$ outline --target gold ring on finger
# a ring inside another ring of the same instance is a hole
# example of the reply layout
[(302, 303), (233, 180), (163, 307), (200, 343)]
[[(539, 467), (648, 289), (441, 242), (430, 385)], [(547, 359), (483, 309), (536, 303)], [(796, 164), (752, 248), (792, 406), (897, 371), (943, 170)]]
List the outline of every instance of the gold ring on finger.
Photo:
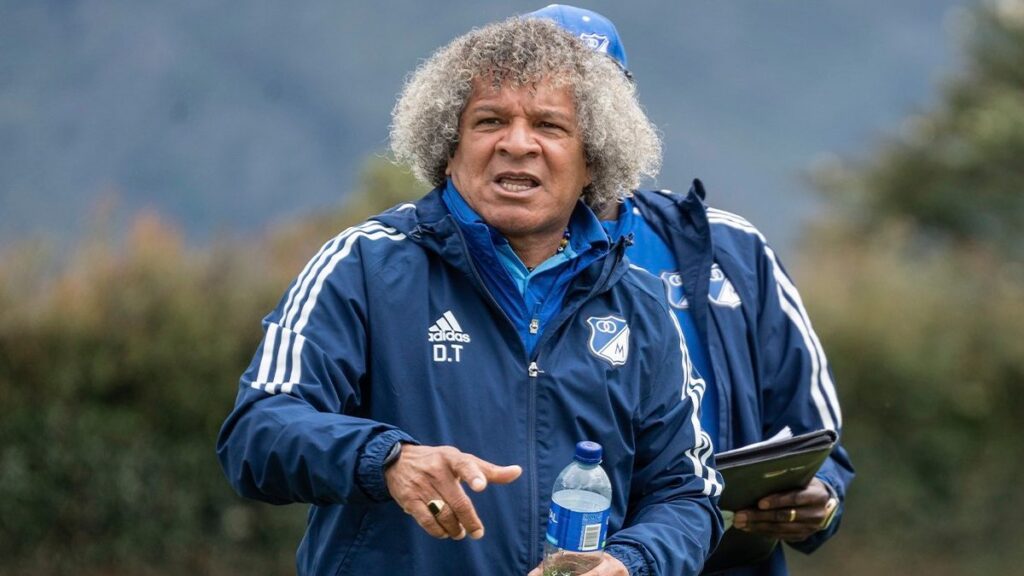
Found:
[(442, 512), (446, 505), (444, 501), (440, 499), (435, 499), (427, 502), (427, 507), (431, 514), (436, 517), (438, 515)]

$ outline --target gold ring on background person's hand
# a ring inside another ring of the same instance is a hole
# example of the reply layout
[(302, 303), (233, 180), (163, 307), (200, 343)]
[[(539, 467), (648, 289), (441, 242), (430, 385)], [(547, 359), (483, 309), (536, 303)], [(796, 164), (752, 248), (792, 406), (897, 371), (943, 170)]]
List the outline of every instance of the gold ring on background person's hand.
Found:
[(442, 512), (446, 505), (444, 501), (439, 499), (435, 499), (427, 502), (427, 507), (433, 516), (437, 516)]
[(796, 510), (792, 507), (789, 512), (788, 522), (794, 522), (796, 518), (797, 514)]

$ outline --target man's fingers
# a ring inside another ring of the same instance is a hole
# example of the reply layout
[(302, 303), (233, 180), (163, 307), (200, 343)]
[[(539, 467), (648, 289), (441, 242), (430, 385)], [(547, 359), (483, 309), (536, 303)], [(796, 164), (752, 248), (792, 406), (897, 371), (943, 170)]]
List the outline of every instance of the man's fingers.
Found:
[(426, 503), (409, 505), (405, 510), (427, 533), (436, 538), (442, 539), (450, 537), (447, 532), (438, 522), (428, 508)]
[(775, 538), (783, 539), (789, 541), (799, 541), (805, 539), (816, 532), (816, 528), (803, 523), (788, 523), (764, 522), (755, 522), (748, 525), (745, 531), (758, 534), (763, 534)]
[(437, 515), (439, 523), (456, 539), (461, 539), (468, 532), (471, 538), (478, 539), (483, 536), (484, 528), (471, 501), (458, 481), (441, 485), (435, 486), (442, 498), (447, 504), (443, 510)]
[(797, 506), (797, 498), (800, 491), (793, 491), (789, 492), (778, 493), (767, 496), (758, 501), (758, 508), (762, 510), (766, 510), (782, 508), (791, 508)]
[(430, 503), (427, 504), (428, 512), (430, 512), (436, 523), (440, 525), (448, 536), (456, 540), (460, 540), (466, 536), (466, 530), (460, 523), (457, 514), (452, 505), (448, 504), (448, 500), (442, 494), (441, 497), (432, 502), (444, 504), (439, 504), (440, 509), (436, 514), (430, 510)]
[(766, 534), (776, 537), (780, 537), (796, 535), (808, 536), (818, 530), (824, 517), (822, 509), (815, 507), (795, 507), (797, 508), (776, 509), (760, 511), (756, 510), (746, 510), (738, 511), (734, 517), (733, 526), (741, 530)]
[(821, 481), (815, 478), (805, 488), (770, 495), (763, 498), (758, 502), (758, 509), (765, 510), (779, 508), (788, 508), (819, 505), (823, 506), (830, 499), (830, 494)]
[[(402, 457), (384, 473), (389, 492), (402, 509), (412, 516), (423, 529), (433, 536), (463, 539), (467, 534), (476, 540), (484, 536), (484, 527), (470, 499), (461, 485), (462, 480), (475, 490), (482, 491), (492, 482), (502, 484), (510, 482), (518, 478), (522, 471), (519, 466), (497, 466), (450, 446), (435, 447), (410, 445), (403, 449)], [(435, 500), (433, 511), (427, 508), (427, 503)]]
[(499, 466), (480, 459), (476, 459), (479, 465), (481, 470), (484, 474), (485, 479), (489, 482), (499, 484), (507, 484), (517, 479), (522, 474), (522, 469), (519, 465), (503, 466)]
[(487, 487), (487, 478), (480, 464), (486, 462), (478, 458), (471, 455), (466, 454), (452, 465), (459, 478), (466, 483), (476, 492), (481, 492)]
[(620, 561), (609, 554), (605, 553), (602, 558), (601, 562), (597, 566), (581, 575), (583, 576), (628, 576), (628, 571)]

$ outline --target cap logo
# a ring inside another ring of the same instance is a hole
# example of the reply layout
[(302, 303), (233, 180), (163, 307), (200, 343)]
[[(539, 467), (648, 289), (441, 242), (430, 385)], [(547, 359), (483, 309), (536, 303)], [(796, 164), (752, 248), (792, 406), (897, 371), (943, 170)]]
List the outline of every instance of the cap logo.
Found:
[(608, 36), (594, 33), (589, 34), (585, 33), (580, 35), (581, 40), (585, 43), (588, 48), (598, 52), (607, 54), (609, 47), (609, 40)]

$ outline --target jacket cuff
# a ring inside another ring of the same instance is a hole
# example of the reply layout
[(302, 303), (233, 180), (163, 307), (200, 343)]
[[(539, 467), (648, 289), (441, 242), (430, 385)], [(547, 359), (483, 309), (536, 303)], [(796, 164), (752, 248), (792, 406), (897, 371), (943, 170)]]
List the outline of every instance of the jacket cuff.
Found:
[(836, 466), (832, 459), (828, 457), (816, 474), (815, 477), (824, 482), (833, 494), (838, 498), (840, 502), (843, 502), (845, 495), (845, 487), (840, 476), (836, 472)]
[(384, 477), (383, 462), (393, 446), (399, 442), (418, 444), (415, 440), (400, 430), (392, 429), (379, 434), (367, 442), (364, 446), (358, 462), (356, 481), (362, 491), (374, 502), (383, 502), (391, 498)]
[(643, 553), (635, 546), (624, 544), (610, 544), (605, 548), (605, 552), (619, 560), (627, 569), (631, 576), (650, 576), (651, 572), (647, 561)]

